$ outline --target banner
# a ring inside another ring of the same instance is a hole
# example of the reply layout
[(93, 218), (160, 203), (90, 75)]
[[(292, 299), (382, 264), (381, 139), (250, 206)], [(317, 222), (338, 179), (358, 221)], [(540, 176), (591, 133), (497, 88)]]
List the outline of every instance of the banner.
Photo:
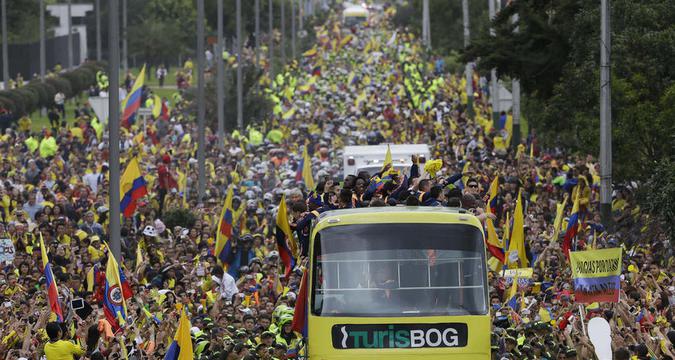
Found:
[(0, 264), (10, 264), (13, 262), (15, 255), (15, 249), (11, 239), (4, 238), (6, 239), (0, 239)]
[(572, 268), (575, 296), (576, 302), (582, 303), (603, 302), (619, 302), (620, 278), (622, 263), (622, 248), (606, 249), (574, 252), (570, 252), (570, 261)]

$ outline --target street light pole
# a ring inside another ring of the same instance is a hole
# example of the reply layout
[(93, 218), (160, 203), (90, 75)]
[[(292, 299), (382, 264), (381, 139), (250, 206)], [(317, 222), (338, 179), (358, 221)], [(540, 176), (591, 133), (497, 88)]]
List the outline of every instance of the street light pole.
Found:
[(273, 62), (274, 48), (274, 37), (273, 35), (274, 31), (273, 4), (273, 0), (268, 0), (268, 46), (269, 56), (268, 54), (269, 67), (270, 79), (274, 79), (274, 66)]
[[(467, 101), (467, 113), (472, 119), (474, 115), (473, 106), (473, 79), (471, 63), (467, 62), (465, 66), (466, 85)], [(462, 0), (463, 25), (464, 41), (464, 48), (468, 47), (470, 43), (470, 26), (469, 22), (470, 17), (468, 0)]]
[(285, 36), (286, 38), (285, 31), (285, 1), (287, 0), (281, 0), (280, 12), (281, 11), (280, 17), (281, 37), (280, 43), (281, 51), (281, 60), (282, 68), (285, 66), (286, 62), (286, 55)]
[(40, 37), (40, 41), (39, 45), (40, 51), (40, 78), (44, 83), (46, 72), (46, 60), (45, 25), (45, 18), (44, 13), (45, 9), (44, 4), (44, 0), (39, 0), (39, 17)]
[(119, 129), (119, 64), (120, 60), (119, 53), (119, 22), (118, 15), (119, 4), (118, 0), (109, 0), (109, 72), (110, 76), (109, 97), (109, 118), (108, 122), (109, 130), (109, 169), (110, 173), (109, 186), (109, 200), (110, 208), (109, 231), (110, 229), (109, 237), (110, 249), (117, 260), (121, 259), (120, 219), (120, 151), (119, 144), (120, 140)]
[[(511, 144), (515, 149), (520, 143), (521, 134), (520, 131), (520, 117), (521, 113), (520, 108), (520, 80), (515, 77), (512, 81), (512, 119), (513, 119)], [(519, 21), (519, 15), (516, 13), (513, 17), (513, 22), (516, 23)], [(514, 32), (518, 33), (520, 28), (516, 25)]]
[(127, 21), (127, 0), (122, 0), (122, 64), (125, 76), (128, 70), (128, 55), (127, 40), (128, 36)]
[(611, 58), (611, 38), (610, 15), (610, 0), (601, 0), (601, 40), (600, 97), (600, 186), (600, 206), (601, 220), (605, 227), (611, 230), (613, 227), (611, 213), (612, 177), (612, 138), (611, 134), (612, 128), (611, 99), (611, 78), (610, 74)]
[(304, 28), (304, 17), (306, 13), (304, 0), (299, 0), (298, 11), (298, 31), (302, 32)]
[[(497, 124), (499, 117), (499, 88), (496, 68), (491, 68), (491, 81), (490, 89), (491, 96), (492, 110), (493, 126)], [(495, 0), (488, 0), (489, 10), (489, 17), (491, 22), (493, 21), (496, 15)], [(496, 34), (495, 29), (491, 26), (489, 30), (490, 36), (495, 36)]]
[(1, 0), (0, 4), (2, 13), (1, 23), (2, 31), (2, 43), (3, 75), (4, 89), (7, 90), (9, 82), (9, 71), (8, 48), (7, 20), (6, 11), (7, 13), (6, 0)]
[(239, 130), (243, 129), (243, 76), (242, 72), (243, 62), (243, 57), (241, 56), (242, 50), (242, 43), (241, 4), (241, 0), (236, 0), (236, 26), (237, 48), (237, 120), (237, 125)]
[(74, 59), (72, 37), (72, 13), (71, 9), (72, 5), (72, 0), (68, 0), (67, 5), (67, 17), (68, 35), (67, 39), (68, 39), (67, 49), (68, 53), (68, 69), (71, 69), (74, 65)]
[(290, 0), (291, 4), (291, 49), (292, 59), (296, 59), (296, 5), (295, 7), (296, 0)]
[(255, 68), (259, 67), (260, 63), (259, 61), (259, 57), (260, 39), (259, 41), (260, 33), (260, 0), (255, 0)]
[(100, 24), (101, 26), (100, 19), (100, 0), (96, 0), (95, 3), (95, 7), (96, 7), (95, 11), (96, 31), (96, 47), (97, 61), (101, 62), (102, 58), (101, 31)]
[(218, 146), (219, 149), (224, 149), (224, 130), (225, 126), (224, 121), (224, 75), (223, 52), (223, 0), (217, 0), (217, 37), (216, 52), (215, 56), (216, 60), (216, 80), (217, 112), (217, 116)]
[(423, 10), (422, 33), (423, 31), (422, 38), (423, 42), (426, 48), (429, 49), (431, 48), (430, 31), (430, 27), (429, 0), (423, 0)]
[(204, 45), (204, 0), (197, 0), (197, 75), (198, 87), (197, 92), (198, 112), (197, 116), (198, 128), (198, 170), (199, 174), (198, 181), (198, 203), (201, 203), (204, 199), (206, 183), (205, 158), (205, 149), (206, 145), (205, 132), (205, 111), (204, 78), (205, 62), (204, 58), (205, 54)]

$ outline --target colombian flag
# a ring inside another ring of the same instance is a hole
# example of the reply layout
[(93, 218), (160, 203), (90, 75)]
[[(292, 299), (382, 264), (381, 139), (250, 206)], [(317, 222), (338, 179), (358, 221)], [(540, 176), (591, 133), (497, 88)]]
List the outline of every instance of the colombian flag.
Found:
[(577, 195), (574, 201), (572, 212), (569, 218), (567, 228), (564, 237), (562, 246), (562, 250), (566, 258), (569, 260), (569, 254), (572, 244), (573, 239), (575, 238), (578, 230), (579, 214), (579, 195), (580, 191), (577, 191)]
[(232, 207), (233, 191), (231, 185), (228, 189), (225, 201), (221, 213), (218, 224), (216, 239), (215, 256), (224, 264), (226, 264), (226, 260), (232, 250), (231, 241), (230, 242), (233, 232), (233, 211)]
[(141, 70), (135, 81), (133, 86), (131, 90), (127, 96), (122, 103), (122, 107), (123, 111), (121, 119), (121, 124), (126, 127), (129, 127), (133, 123), (136, 111), (141, 107), (142, 90), (143, 90), (145, 74), (145, 64)]
[(186, 307), (183, 307), (177, 330), (173, 341), (170, 345), (165, 355), (164, 360), (193, 360), (193, 350), (190, 332), (191, 325), (186, 313)]
[(306, 268), (304, 269), (295, 307), (293, 319), (292, 324), (292, 330), (301, 333), (305, 339), (308, 335), (308, 327), (307, 316), (308, 312), (307, 293), (307, 279), (309, 275)]
[(516, 206), (513, 217), (513, 225), (511, 232), (509, 246), (509, 255), (507, 261), (509, 265), (509, 268), (519, 268), (528, 267), (529, 262), (526, 255), (525, 248), (524, 219), (521, 189), (519, 191)]
[[(486, 224), (486, 231), (487, 235), (486, 242), (488, 251), (503, 264), (505, 261), (505, 256), (502, 245), (498, 237), (494, 225), (493, 220), (488, 217), (485, 222)], [(495, 204), (498, 193), (498, 176), (495, 176), (490, 186), (489, 193), (490, 197), (486, 209), (487, 213), (494, 213), (494, 209), (493, 204)]]
[(146, 182), (141, 173), (137, 158), (132, 158), (126, 168), (121, 178), (120, 193), (120, 197), (121, 201), (120, 205), (122, 214), (128, 218), (132, 216), (136, 208), (137, 202), (138, 200), (147, 194)]
[(306, 146), (303, 150), (303, 156), (297, 166), (295, 180), (304, 182), (307, 189), (314, 189), (315, 185), (311, 167), (311, 159), (308, 154)]
[(49, 304), (51, 313), (55, 314), (57, 318), (58, 322), (63, 322), (63, 316), (58, 299), (58, 289), (55, 280), (47, 254), (47, 250), (44, 244), (42, 233), (40, 233), (40, 244), (45, 277), (46, 279), (46, 284), (48, 299)]
[(312, 167), (311, 159), (308, 154), (307, 149), (306, 145), (303, 151), (303, 160), (302, 177), (304, 182), (307, 189), (315, 189), (314, 179), (312, 174), (312, 170), (311, 165)]
[(105, 290), (103, 301), (103, 308), (106, 318), (116, 331), (118, 329), (126, 322), (126, 306), (124, 284), (120, 275), (121, 273), (113, 254), (109, 250), (106, 269)]
[[(285, 195), (283, 195), (279, 205), (276, 221), (276, 238), (279, 255), (285, 267), (285, 277), (288, 277), (291, 271), (295, 266), (296, 262), (294, 256), (295, 252), (292, 250), (294, 243), (293, 236), (288, 221), (288, 217), (286, 207)], [(291, 247), (288, 246), (290, 242)]]

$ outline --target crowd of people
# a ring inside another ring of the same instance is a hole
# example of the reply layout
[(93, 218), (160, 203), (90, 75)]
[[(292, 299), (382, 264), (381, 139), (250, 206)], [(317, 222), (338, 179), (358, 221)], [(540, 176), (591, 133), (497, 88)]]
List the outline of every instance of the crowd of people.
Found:
[[(668, 235), (638, 207), (634, 194), (638, 184), (617, 185), (613, 195), (611, 232), (600, 224), (598, 162), (593, 156), (540, 147), (533, 130), (521, 144), (513, 144), (509, 113), (492, 122), (487, 82), (474, 74), (473, 117), (469, 114), (465, 77), (448, 73), (427, 57), (420, 41), (410, 32), (390, 26), (391, 8), (362, 26), (344, 30), (335, 14), (316, 31), (317, 44), (273, 77), (261, 79), (275, 110), (269, 118), (227, 135), (221, 145), (214, 133), (207, 129), (205, 198), (198, 199), (197, 128), (188, 103), (179, 96), (173, 97), (168, 118), (138, 122), (122, 131), (122, 171), (132, 158), (138, 159), (147, 190), (131, 216), (123, 218), (121, 268), (127, 319), (110, 318), (105, 311), (109, 210), (108, 191), (108, 134), (92, 124), (94, 112), (78, 112), (78, 120), (65, 127), (44, 128), (39, 135), (13, 127), (0, 136), (0, 240), (6, 257), (0, 276), (0, 353), (7, 359), (68, 359), (74, 355), (89, 359), (162, 359), (173, 340), (182, 313), (188, 314), (195, 359), (285, 359), (303, 355), (303, 337), (291, 327), (303, 269), (307, 263), (308, 225), (317, 212), (336, 209), (382, 206), (420, 206), (461, 207), (494, 224), (499, 238), (505, 240), (519, 193), (523, 203), (527, 263), (534, 275), (520, 287), (517, 307), (507, 301), (510, 286), (498, 260), (488, 254), (493, 359), (591, 359), (595, 351), (582, 325), (594, 316), (604, 317), (610, 324), (615, 359), (674, 359), (675, 264)], [(624, 252), (619, 303), (576, 304), (569, 264), (561, 247), (563, 232), (553, 228), (559, 205), (568, 216), (573, 204), (563, 199), (578, 198), (583, 218), (573, 245), (574, 250), (622, 247)], [(414, 159), (409, 170), (344, 175), (341, 170), (343, 146), (382, 143), (428, 143), (433, 159)], [(274, 233), (278, 205), (285, 198), (297, 247), (297, 266), (286, 274)], [(233, 189), (233, 233), (225, 262), (215, 255), (219, 219), (228, 188)], [(55, 315), (47, 291), (51, 281), (44, 273), (41, 243), (45, 245), (62, 313)], [(304, 149), (311, 160), (314, 187), (301, 175)], [(486, 213), (489, 185), (498, 177), (499, 192)]]

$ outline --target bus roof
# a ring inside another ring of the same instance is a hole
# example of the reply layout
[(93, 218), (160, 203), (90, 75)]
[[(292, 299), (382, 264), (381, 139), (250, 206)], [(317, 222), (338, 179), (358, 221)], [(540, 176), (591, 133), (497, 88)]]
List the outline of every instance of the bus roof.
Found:
[[(386, 153), (387, 149), (387, 144), (381, 144), (379, 145), (367, 145), (345, 146), (344, 151), (344, 156), (355, 155), (379, 155), (383, 157)], [(399, 153), (419, 153), (424, 154), (429, 153), (429, 148), (427, 144), (390, 144), (390, 147), (392, 154)]]
[(472, 214), (461, 208), (433, 207), (389, 206), (377, 207), (346, 209), (328, 211), (321, 214), (315, 227), (316, 231), (332, 226), (354, 224), (402, 223), (454, 223), (465, 224), (475, 226), (482, 230), (482, 226), (478, 219)]

